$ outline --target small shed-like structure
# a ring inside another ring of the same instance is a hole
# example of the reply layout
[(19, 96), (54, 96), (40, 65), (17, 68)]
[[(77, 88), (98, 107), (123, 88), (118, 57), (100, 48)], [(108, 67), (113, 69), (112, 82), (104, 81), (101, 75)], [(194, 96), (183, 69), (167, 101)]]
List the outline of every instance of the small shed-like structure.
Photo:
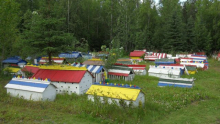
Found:
[(4, 87), (7, 88), (7, 93), (14, 97), (21, 97), (28, 100), (39, 101), (46, 101), (44, 100), (54, 101), (56, 97), (56, 88), (54, 85), (50, 84), (50, 81), (46, 80), (39, 80), (33, 79), (21, 78), (17, 77), (19, 78), (12, 78), (12, 80)]
[(121, 64), (134, 64), (132, 61), (132, 59), (126, 58), (121, 58), (117, 59), (116, 63)]
[(60, 58), (72, 59), (76, 59), (82, 57), (82, 54), (79, 52), (75, 51), (71, 53), (62, 53), (58, 55)]
[(86, 93), (87, 95), (88, 93), (88, 99), (92, 101), (95, 101), (95, 97), (98, 97), (100, 102), (105, 103), (105, 99), (110, 104), (114, 103), (119, 106), (129, 106), (138, 107), (138, 106), (142, 107), (145, 103), (145, 96), (143, 92), (142, 93), (141, 88), (134, 85), (127, 85), (117, 84), (109, 83), (111, 84), (101, 83), (94, 83), (89, 89)]
[(10, 74), (18, 76), (18, 75), (22, 75), (22, 73), (21, 68), (17, 67), (7, 67), (3, 69), (4, 73), (5, 74), (10, 73)]
[[(52, 62), (58, 64), (64, 64), (66, 61), (66, 59), (61, 57), (52, 57)], [(39, 64), (45, 64), (49, 63), (49, 58), (47, 57), (42, 57), (40, 60)]]
[[(185, 66), (186, 70), (185, 73), (187, 73), (188, 72), (188, 74), (195, 74), (197, 72), (197, 68), (196, 65), (187, 65)], [(187, 71), (187, 72), (186, 72), (186, 71)]]
[(131, 54), (129, 55), (131, 59), (142, 59), (141, 56), (145, 55), (145, 52), (143, 51), (134, 51), (129, 53)]
[(180, 63), (182, 65), (195, 65), (199, 68), (208, 68), (206, 67), (205, 66), (205, 62), (206, 64), (205, 60), (197, 60), (190, 58), (181, 58)]
[(108, 70), (108, 78), (111, 79), (122, 79), (126, 81), (132, 81), (134, 79), (135, 75), (134, 71), (133, 69), (126, 66), (113, 66), (109, 69)]
[(146, 65), (137, 65), (127, 64), (123, 64), (117, 63), (114, 65), (120, 65), (118, 66), (122, 65), (120, 66), (126, 66), (133, 69), (135, 73), (135, 74), (140, 75), (146, 75), (147, 71), (146, 70)]
[(103, 65), (104, 65), (104, 62), (100, 59), (90, 59), (85, 61), (81, 64), (88, 65), (100, 65), (98, 66)]
[(105, 70), (103, 66), (102, 65), (98, 66), (99, 65), (84, 65), (79, 63), (75, 63), (71, 65), (74, 65), (72, 66), (79, 67), (86, 67), (87, 68), (89, 72), (93, 74), (94, 78), (93, 82), (97, 82), (104, 81), (105, 80), (104, 75)]
[(156, 59), (155, 61), (155, 65), (166, 65), (175, 64), (175, 62), (176, 64), (175, 59), (172, 59), (163, 58), (159, 59)]
[(180, 70), (182, 76), (184, 73), (185, 69), (184, 65), (176, 64), (172, 64), (168, 65), (158, 65), (164, 68), (170, 69), (174, 69), (172, 68), (176, 69), (180, 69), (181, 71)]
[(189, 88), (193, 87), (194, 83), (194, 79), (192, 78), (193, 79), (181, 78), (166, 78), (162, 77), (164, 78), (160, 78), (158, 84), (158, 86), (168, 86), (181, 87), (185, 87)]
[(151, 53), (147, 53), (145, 56), (144, 60), (153, 61), (157, 60), (155, 59), (167, 58), (167, 54), (165, 53), (159, 53), (149, 52)]
[(18, 56), (13, 56), (15, 57), (10, 57), (5, 60), (2, 61), (3, 67), (14, 66), (24, 67), (24, 65), (28, 64), (26, 63), (28, 62), (22, 59)]
[(220, 53), (219, 52), (217, 57), (219, 62), (220, 60)]
[(90, 54), (82, 53), (82, 56), (85, 60), (92, 59), (92, 54)]
[(86, 67), (82, 67), (64, 66), (40, 66), (40, 68), (37, 73), (36, 73), (31, 77), (39, 79), (38, 78), (45, 80), (44, 79), (48, 78), (50, 79), (52, 84), (54, 84), (57, 88), (57, 93), (66, 93), (70, 94), (74, 93), (78, 94), (82, 94), (86, 93), (86, 92), (92, 84), (93, 75), (89, 72), (87, 71)]
[(176, 78), (180, 78), (181, 73), (180, 70), (181, 69), (169, 68), (171, 69), (167, 68), (163, 68), (162, 66), (158, 66), (150, 65), (150, 67), (148, 71), (149, 76), (162, 77), (169, 77)]

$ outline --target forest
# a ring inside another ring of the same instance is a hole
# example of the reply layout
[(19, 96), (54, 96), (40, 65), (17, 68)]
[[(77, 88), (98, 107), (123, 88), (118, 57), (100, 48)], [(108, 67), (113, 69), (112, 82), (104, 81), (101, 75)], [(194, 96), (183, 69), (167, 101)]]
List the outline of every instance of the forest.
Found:
[(157, 51), (170, 53), (187, 52), (195, 52), (204, 51), (208, 55), (212, 54), (220, 49), (220, 0), (188, 0), (185, 2), (181, 2), (178, 0), (160, 0), (158, 4), (153, 0), (0, 0), (0, 56), (2, 60), (10, 56), (18, 55), (24, 57), (32, 55), (46, 55), (57, 56), (57, 53), (71, 51), (80, 51), (84, 52), (91, 51), (100, 51), (103, 44), (110, 48), (112, 47), (112, 42), (117, 43), (117, 47), (123, 47), (126, 52), (129, 52), (135, 49), (147, 49), (147, 51)]

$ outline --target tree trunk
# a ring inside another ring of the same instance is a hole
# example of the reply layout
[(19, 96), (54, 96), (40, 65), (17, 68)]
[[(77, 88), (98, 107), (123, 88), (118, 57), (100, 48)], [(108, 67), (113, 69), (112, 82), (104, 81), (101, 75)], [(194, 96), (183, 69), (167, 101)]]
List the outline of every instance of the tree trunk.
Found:
[(52, 53), (50, 52), (48, 53), (49, 61), (49, 65), (52, 65)]

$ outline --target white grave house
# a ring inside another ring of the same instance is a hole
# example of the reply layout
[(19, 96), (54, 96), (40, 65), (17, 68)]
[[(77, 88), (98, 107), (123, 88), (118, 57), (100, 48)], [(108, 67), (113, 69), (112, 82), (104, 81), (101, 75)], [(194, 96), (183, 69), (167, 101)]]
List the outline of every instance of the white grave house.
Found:
[(7, 90), (7, 94), (8, 92), (11, 96), (16, 97), (24, 98), (24, 99), (36, 101), (44, 101), (48, 100), (50, 101), (54, 101), (56, 97), (56, 86), (52, 85), (46, 78), (46, 80), (42, 80), (32, 79), (23, 78), (17, 77), (19, 78), (14, 77), (5, 87)]
[(150, 65), (150, 67), (148, 71), (149, 76), (162, 77), (169, 77), (176, 78), (180, 78), (181, 72), (182, 71), (178, 68), (174, 68), (172, 67), (170, 68), (166, 67), (168, 68), (163, 68), (163, 66), (158, 66)]
[(94, 97), (97, 97), (101, 103), (105, 103), (105, 99), (108, 103), (109, 104), (114, 104), (114, 103), (119, 106), (129, 106), (134, 107), (143, 106), (145, 102), (145, 96), (140, 87), (134, 85), (130, 85), (126, 84), (126, 85), (121, 84), (105, 83), (94, 83), (89, 89), (86, 93), (88, 95), (88, 99), (94, 102), (96, 98)]
[(92, 84), (93, 75), (89, 72), (87, 70), (85, 67), (75, 67), (71, 66), (67, 67), (55, 67), (53, 66), (49, 67), (45, 66), (46, 67), (40, 67), (40, 68), (37, 73), (36, 73), (31, 77), (36, 78), (44, 79), (48, 78), (50, 79), (52, 84), (54, 84), (57, 88), (57, 92), (58, 94), (65, 93), (71, 94), (73, 93), (80, 94), (84, 94), (89, 89)]
[(134, 79), (135, 75), (135, 73), (133, 69), (126, 66), (113, 66), (109, 69), (108, 70), (108, 78), (111, 79), (122, 79), (126, 81), (132, 81)]

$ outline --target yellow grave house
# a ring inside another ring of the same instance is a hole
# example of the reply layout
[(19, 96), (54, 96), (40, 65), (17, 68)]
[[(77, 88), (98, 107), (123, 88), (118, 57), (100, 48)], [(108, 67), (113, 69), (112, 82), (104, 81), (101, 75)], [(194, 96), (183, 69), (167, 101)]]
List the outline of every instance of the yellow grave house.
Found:
[(99, 83), (94, 83), (89, 89), (86, 93), (87, 95), (88, 93), (88, 99), (94, 102), (96, 97), (101, 101), (99, 102), (105, 103), (105, 99), (108, 103), (109, 104), (115, 104), (119, 106), (130, 106), (134, 107), (143, 106), (145, 102), (145, 96), (140, 87), (134, 85), (130, 85), (126, 84), (127, 85), (121, 84), (117, 84), (101, 82)]

